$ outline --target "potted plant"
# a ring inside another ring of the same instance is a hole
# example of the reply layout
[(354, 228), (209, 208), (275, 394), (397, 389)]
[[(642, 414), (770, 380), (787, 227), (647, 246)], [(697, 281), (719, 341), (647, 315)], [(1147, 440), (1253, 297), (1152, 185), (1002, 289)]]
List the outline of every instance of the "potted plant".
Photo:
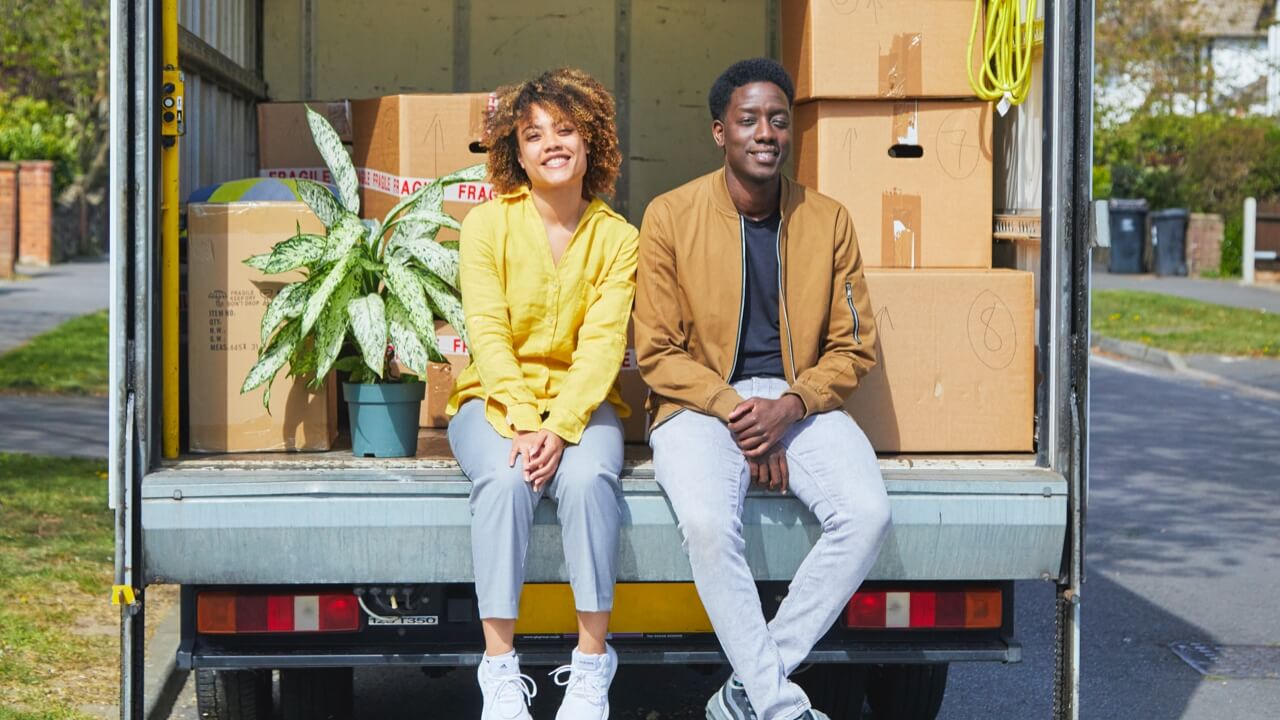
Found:
[(399, 457), (416, 454), (418, 420), (428, 362), (442, 362), (433, 325), (437, 317), (447, 321), (466, 339), (466, 332), (458, 286), (459, 256), (456, 243), (438, 243), (435, 239), (440, 227), (459, 228), (459, 223), (442, 211), (446, 186), (484, 179), (485, 167), (479, 164), (432, 182), (398, 203), (382, 221), (360, 219), (357, 174), (339, 138), (324, 117), (307, 107), (307, 117), (314, 141), (335, 180), (336, 192), (312, 181), (297, 180), (298, 193), (326, 227), (324, 235), (297, 234), (275, 245), (271, 252), (247, 258), (246, 264), (270, 275), (300, 270), (305, 278), (284, 286), (266, 308), (262, 321), (258, 361), (243, 381), (242, 394), (265, 385), (264, 404), (269, 404), (271, 382), (287, 363), (290, 376), (310, 376), (309, 387), (321, 387), (332, 368), (351, 373), (342, 390), (348, 403), (354, 453), (358, 456)]

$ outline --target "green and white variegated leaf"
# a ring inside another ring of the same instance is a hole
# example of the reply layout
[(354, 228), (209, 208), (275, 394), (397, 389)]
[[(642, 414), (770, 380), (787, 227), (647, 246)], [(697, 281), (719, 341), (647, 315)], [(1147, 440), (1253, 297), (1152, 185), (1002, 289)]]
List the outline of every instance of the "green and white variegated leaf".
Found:
[(349, 324), (349, 302), (356, 296), (358, 287), (358, 278), (353, 275), (345, 278), (333, 294), (332, 301), (320, 317), (315, 329), (315, 345), (317, 354), (316, 365), (316, 378), (322, 378), (327, 376), (342, 349)]
[(422, 285), (433, 305), (447, 322), (453, 326), (465, 343), (470, 344), (465, 324), (465, 317), (461, 301), (457, 294), (440, 279), (429, 275), (421, 276)]
[(363, 355), (365, 364), (381, 378), (384, 373), (387, 343), (387, 318), (382, 298), (376, 293), (371, 293), (362, 297), (356, 297), (349, 302), (348, 309), (351, 330)]
[(423, 337), (434, 329), (434, 318), (428, 306), (422, 284), (417, 273), (410, 269), (404, 258), (397, 256), (389, 259), (385, 279), (393, 295), (400, 301), (407, 313), (412, 324)]
[[(256, 364), (250, 370), (241, 387), (241, 394), (247, 393), (264, 384), (272, 381), (296, 348), (300, 335), (297, 323), (289, 323), (263, 349)], [(269, 402), (269, 394), (264, 401), (264, 405)]]
[(245, 264), (268, 274), (278, 274), (299, 268), (320, 260), (325, 254), (329, 240), (322, 236), (307, 234), (298, 234), (275, 245), (271, 252), (253, 256), (245, 260)]
[(351, 254), (353, 249), (358, 247), (366, 232), (365, 225), (354, 215), (345, 214), (330, 231), (328, 251), (321, 261), (325, 263), (332, 262)]
[(438, 210), (443, 206), (444, 189), (437, 181), (428, 183), (409, 195), (401, 199), (383, 219), (384, 224), (389, 224), (407, 210), (412, 207), (417, 208), (433, 208)]
[(323, 224), (327, 228), (332, 228), (345, 213), (338, 201), (327, 187), (316, 182), (304, 179), (297, 179), (296, 184), (299, 195)]
[(361, 221), (366, 229), (366, 246), (372, 248), (382, 235), (382, 227), (381, 222), (375, 219), (366, 219)]
[(396, 297), (392, 296), (386, 300), (386, 311), (391, 343), (400, 364), (414, 374), (425, 377), (427, 361), (439, 362), (444, 359), (438, 350), (436, 337), (433, 326), (429, 333), (420, 334), (406, 310)]
[(336, 184), (343, 206), (351, 213), (358, 214), (360, 210), (358, 179), (350, 157), (339, 136), (323, 115), (317, 113), (307, 106), (307, 118), (315, 145), (321, 154)]
[(457, 251), (449, 249), (432, 240), (419, 239), (399, 241), (397, 250), (407, 252), (425, 268), (436, 275), (451, 287), (458, 288), (459, 282), (459, 255)]
[(461, 230), (461, 224), (451, 216), (441, 210), (425, 208), (411, 210), (396, 221), (397, 231), (403, 225), (413, 223), (423, 223), (440, 227), (446, 227), (455, 230)]
[(265, 344), (282, 320), (297, 318), (302, 314), (312, 286), (309, 281), (292, 283), (283, 287), (276, 295), (266, 309), (261, 324), (260, 341)]
[[(339, 286), (347, 280), (352, 280), (355, 276), (348, 276), (348, 270), (355, 261), (355, 253), (349, 253), (341, 259), (323, 277), (316, 289), (307, 300), (302, 317), (301, 333), (304, 337), (310, 332), (325, 311)], [(345, 317), (346, 306), (345, 299), (342, 303), (342, 311)]]
[(446, 248), (455, 252), (460, 252), (460, 241), (456, 240), (448, 240), (444, 241), (440, 241), (439, 244)]
[(485, 180), (487, 173), (487, 164), (481, 163), (459, 170), (444, 177), (439, 180), (438, 184), (445, 187), (464, 182), (479, 182)]

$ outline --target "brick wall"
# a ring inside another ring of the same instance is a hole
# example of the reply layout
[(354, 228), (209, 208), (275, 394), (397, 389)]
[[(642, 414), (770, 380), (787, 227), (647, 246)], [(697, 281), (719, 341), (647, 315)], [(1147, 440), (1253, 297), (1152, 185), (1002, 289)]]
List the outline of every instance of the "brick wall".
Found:
[(10, 279), (14, 277), (14, 267), (17, 257), (17, 177), (18, 167), (17, 163), (0, 162), (0, 279)]
[(1199, 214), (1193, 213), (1190, 218), (1187, 231), (1186, 258), (1189, 275), (1193, 277), (1207, 270), (1218, 270), (1221, 262), (1221, 247), (1224, 233), (1222, 216), (1215, 214)]
[(52, 161), (24, 161), (19, 164), (18, 183), (19, 222), (18, 245), (18, 262), (42, 266), (51, 265), (54, 259), (53, 234), (53, 189), (52, 185), (53, 165)]

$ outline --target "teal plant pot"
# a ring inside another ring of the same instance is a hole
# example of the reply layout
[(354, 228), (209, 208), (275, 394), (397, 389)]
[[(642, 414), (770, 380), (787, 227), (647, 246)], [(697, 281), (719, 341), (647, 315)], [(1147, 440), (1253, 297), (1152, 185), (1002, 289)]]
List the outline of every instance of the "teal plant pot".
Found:
[(421, 403), (425, 395), (425, 382), (407, 383), (363, 384), (343, 383), (343, 392), (348, 405), (354, 455), (358, 457), (412, 457), (416, 454)]

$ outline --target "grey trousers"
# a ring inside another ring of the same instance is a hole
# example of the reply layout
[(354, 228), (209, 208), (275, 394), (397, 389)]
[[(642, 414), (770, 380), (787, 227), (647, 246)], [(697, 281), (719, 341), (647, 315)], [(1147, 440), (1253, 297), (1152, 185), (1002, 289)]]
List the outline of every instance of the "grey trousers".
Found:
[[(833, 623), (873, 566), (890, 524), (890, 507), (876, 456), (863, 432), (845, 412), (837, 411), (816, 414), (796, 423), (783, 438), (788, 465), (790, 490), (820, 522), (823, 533), (800, 566), (773, 621), (765, 622), (757, 588), (746, 558), (741, 516), (749, 481), (747, 464), (726, 425), (716, 417), (685, 410), (666, 421), (651, 433), (656, 475), (677, 516), (697, 589), (715, 631), (760, 720), (792, 720), (810, 707), (804, 691), (788, 678)], [(753, 378), (734, 384), (743, 397), (779, 398), (788, 387), (781, 379)]]
[(557, 514), (562, 530), (564, 554), (578, 612), (611, 611), (617, 570), (618, 540), (621, 513), (619, 476), (623, 461), (623, 429), (613, 407), (605, 402), (594, 412), (578, 444), (567, 445), (553, 480), (536, 493), (522, 476), (523, 458), (513, 467), (507, 466), (512, 441), (499, 435), (486, 420), (483, 401), (475, 400), (465, 403), (448, 425), (448, 438), (454, 454), (472, 484), (470, 499), (473, 565), (480, 618), (517, 619), (535, 507), (544, 492), (549, 491), (557, 506)]

